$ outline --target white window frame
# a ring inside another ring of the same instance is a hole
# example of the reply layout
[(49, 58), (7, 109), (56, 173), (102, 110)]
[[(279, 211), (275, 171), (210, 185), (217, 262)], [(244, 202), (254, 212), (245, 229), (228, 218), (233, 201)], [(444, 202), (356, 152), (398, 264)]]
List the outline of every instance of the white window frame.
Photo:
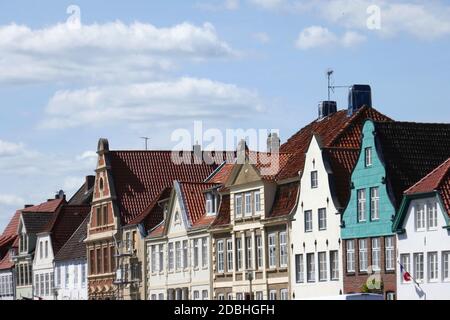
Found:
[(246, 250), (246, 268), (250, 270), (253, 266), (253, 254), (252, 256), (253, 250), (253, 243), (252, 238), (253, 237), (249, 236), (245, 238)]
[(244, 202), (244, 213), (245, 217), (251, 217), (252, 215), (252, 193), (250, 192), (246, 192), (244, 196), (245, 201)]
[(312, 210), (305, 210), (304, 217), (304, 225), (305, 233), (308, 233), (313, 231), (313, 216), (312, 218), (313, 213)]
[(261, 192), (262, 191), (258, 190), (254, 192), (254, 202), (255, 214), (259, 214), (262, 210), (261, 205)]
[(365, 150), (365, 167), (371, 167), (373, 165), (372, 152), (372, 147), (366, 147)]
[(295, 257), (296, 276), (296, 283), (304, 283), (304, 255), (302, 254), (296, 254)]
[(164, 244), (159, 244), (158, 257), (158, 261), (159, 263), (158, 268), (159, 272), (163, 272), (164, 270)]
[[(411, 260), (411, 256), (408, 252), (408, 254), (400, 254), (400, 262), (403, 267), (407, 273), (412, 274), (411, 271), (411, 263), (410, 258)], [(409, 283), (412, 281), (406, 281), (400, 271), (400, 276), (402, 284), (403, 283)]]
[(317, 189), (318, 187), (318, 171), (316, 170), (313, 171), (312, 170), (310, 175), (311, 181), (311, 189)]
[(388, 236), (390, 237), (385, 237), (384, 242), (385, 240), (385, 262), (386, 266), (385, 266), (387, 271), (394, 271), (395, 269), (395, 237), (393, 236)]
[(242, 270), (243, 266), (242, 261), (243, 256), (242, 253), (242, 239), (239, 237), (237, 237), (236, 240), (236, 270), (238, 271)]
[(211, 192), (207, 192), (209, 193), (206, 193), (206, 211), (207, 215), (212, 215), (216, 214), (216, 199), (215, 195)]
[(316, 282), (315, 271), (315, 254), (313, 253), (307, 253), (306, 256), (307, 278), (307, 282), (309, 283), (313, 283)]
[(414, 279), (418, 282), (420, 282), (424, 280), (424, 255), (422, 252), (418, 252), (413, 254), (414, 272)]
[(437, 282), (439, 278), (439, 265), (438, 252), (429, 252), (427, 253), (427, 257), (428, 265), (427, 263), (428, 275), (428, 281), (431, 282)]
[(427, 205), (427, 228), (432, 231), (437, 230), (438, 226), (437, 209), (437, 204), (435, 201), (434, 203), (428, 202)]
[(217, 243), (217, 269), (218, 273), (224, 273), (224, 240), (218, 240)]
[(280, 292), (280, 300), (289, 300), (289, 298), (288, 289), (281, 289)]
[(370, 209), (371, 213), (371, 220), (376, 221), (377, 219), (378, 221), (380, 217), (379, 214), (379, 199), (380, 201), (379, 192), (379, 187), (373, 187), (371, 188), (370, 189), (371, 205)]
[(357, 190), (357, 210), (358, 222), (365, 222), (367, 217), (366, 216), (366, 189), (361, 189)]
[(323, 282), (328, 280), (327, 269), (327, 256), (326, 252), (319, 252), (318, 255), (318, 268), (319, 282)]
[(275, 290), (270, 290), (269, 293), (269, 300), (275, 301), (276, 299), (277, 301), (277, 291)]
[(177, 271), (182, 269), (182, 245), (181, 241), (176, 241), (175, 244), (175, 268)]
[(257, 257), (257, 269), (259, 270), (263, 268), (263, 259), (264, 255), (263, 246), (262, 235), (257, 235), (255, 236), (256, 240), (256, 245), (257, 249), (256, 253)]
[(270, 233), (268, 236), (268, 240), (269, 258), (269, 268), (272, 269), (276, 268), (276, 234), (274, 233)]
[(446, 251), (442, 252), (442, 278), (444, 282), (450, 282), (450, 251)]
[(223, 294), (218, 294), (218, 300), (223, 301), (221, 300), (225, 300), (225, 295)]
[(198, 268), (199, 266), (199, 243), (200, 239), (196, 238), (198, 239), (193, 239), (193, 247), (194, 251), (193, 258), (193, 264), (194, 268)]
[(187, 269), (189, 266), (189, 253), (188, 240), (183, 240), (182, 245), (183, 251), (182, 249), (183, 255), (183, 266), (182, 264), (183, 269)]
[(372, 249), (372, 262), (373, 270), (377, 270), (377, 271), (381, 269), (381, 238), (373, 238), (371, 239)]
[(415, 207), (415, 227), (416, 231), (420, 232), (426, 230), (426, 214), (425, 209), (423, 204), (420, 204)]
[(172, 242), (171, 241), (168, 245), (168, 262), (169, 266), (168, 267), (169, 271), (173, 271), (174, 269), (175, 264), (174, 263), (174, 243)]
[(241, 218), (242, 217), (243, 209), (242, 205), (243, 201), (242, 201), (243, 199), (242, 194), (236, 194), (235, 197), (234, 201), (235, 211), (235, 215), (237, 218)]
[(227, 272), (232, 272), (234, 268), (233, 267), (233, 243), (232, 239), (228, 239), (226, 240), (227, 252), (226, 254), (227, 258)]
[(157, 271), (157, 256), (156, 247), (157, 246), (153, 245), (151, 247), (151, 272), (154, 273)]
[(319, 231), (323, 231), (327, 229), (327, 212), (326, 208), (322, 208), (318, 209), (318, 219)]
[(332, 250), (334, 251), (330, 251), (330, 277), (331, 281), (335, 281), (339, 280), (339, 251), (337, 250)]
[(208, 300), (208, 295), (209, 297), (208, 291), (209, 290), (202, 290), (202, 300)]
[(287, 267), (288, 263), (288, 257), (287, 238), (287, 232), (283, 231), (282, 232), (281, 231), (279, 235), (280, 259), (280, 267), (284, 268)]
[(346, 263), (347, 273), (354, 273), (356, 268), (355, 263), (355, 240), (347, 240), (346, 243)]
[(208, 247), (208, 239), (207, 237), (203, 237), (201, 240), (202, 246), (202, 266), (203, 268), (207, 268), (208, 264), (208, 252), (209, 254)]
[(362, 272), (367, 272), (368, 268), (368, 248), (367, 239), (360, 239), (358, 240), (359, 256), (359, 271)]

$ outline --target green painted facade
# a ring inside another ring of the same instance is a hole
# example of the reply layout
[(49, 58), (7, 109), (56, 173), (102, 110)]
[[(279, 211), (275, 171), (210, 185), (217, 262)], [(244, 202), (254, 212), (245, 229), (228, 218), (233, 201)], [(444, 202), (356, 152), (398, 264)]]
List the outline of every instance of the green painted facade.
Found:
[[(343, 226), (341, 229), (341, 236), (343, 240), (348, 239), (374, 237), (392, 235), (392, 218), (395, 214), (395, 209), (388, 195), (386, 184), (384, 183), (386, 176), (386, 171), (382, 161), (382, 157), (376, 147), (375, 134), (375, 128), (374, 124), (371, 120), (367, 120), (364, 125), (363, 130), (363, 136), (361, 149), (358, 161), (353, 171), (351, 179), (352, 183), (352, 188), (349, 202), (343, 214)], [(379, 193), (379, 220), (373, 220), (370, 214), (371, 210), (371, 205), (370, 188), (378, 187)], [(358, 201), (357, 196), (360, 189), (366, 189), (366, 204), (365, 209), (366, 217), (366, 221), (358, 221)], [(366, 148), (371, 148), (372, 152), (372, 165), (367, 167), (365, 161), (365, 152)]]

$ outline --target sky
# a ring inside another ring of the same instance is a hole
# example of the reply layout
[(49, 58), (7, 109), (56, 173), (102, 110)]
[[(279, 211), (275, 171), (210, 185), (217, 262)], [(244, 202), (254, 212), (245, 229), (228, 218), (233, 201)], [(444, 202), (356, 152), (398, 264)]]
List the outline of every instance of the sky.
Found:
[[(111, 149), (139, 150), (144, 148), (142, 137), (149, 137), (149, 149), (172, 149), (180, 145), (178, 133), (194, 132), (194, 125), (201, 123), (204, 131), (225, 133), (227, 129), (260, 130), (278, 130), (283, 141), (317, 116), (317, 102), (327, 99), (326, 69), (334, 69), (333, 85), (344, 86), (359, 83), (372, 85), (374, 108), (397, 120), (423, 122), (449, 122), (450, 118), (450, 1), (354, 0), (256, 0), (88, 1), (8, 1), (0, 0), (0, 182), (0, 232), (17, 208), (46, 201), (62, 188), (69, 197), (80, 187), (85, 176), (94, 173), (97, 141), (101, 137), (108, 138)], [(347, 89), (341, 88), (331, 94), (341, 110), (346, 108)], [(190, 135), (187, 146), (198, 142), (206, 147), (208, 141), (206, 133), (202, 140)], [(266, 141), (262, 138), (256, 148), (263, 149)]]

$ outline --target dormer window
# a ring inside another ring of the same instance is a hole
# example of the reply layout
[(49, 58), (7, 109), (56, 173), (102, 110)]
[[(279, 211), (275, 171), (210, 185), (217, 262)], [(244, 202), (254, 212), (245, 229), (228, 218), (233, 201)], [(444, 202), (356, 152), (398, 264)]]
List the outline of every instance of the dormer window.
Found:
[(311, 174), (311, 187), (312, 189), (317, 188), (318, 188), (318, 172), (316, 171), (312, 171)]
[(372, 149), (371, 147), (367, 147), (366, 149), (365, 147), (365, 167), (371, 167), (372, 165)]
[(20, 253), (26, 253), (28, 250), (28, 238), (26, 234), (22, 234), (20, 235), (19, 244), (19, 249)]
[(206, 212), (208, 215), (212, 215), (217, 213), (216, 198), (216, 196), (211, 192), (207, 193), (206, 194)]
[(235, 194), (235, 213), (236, 217), (242, 217), (242, 196), (241, 194), (237, 194), (236, 196)]

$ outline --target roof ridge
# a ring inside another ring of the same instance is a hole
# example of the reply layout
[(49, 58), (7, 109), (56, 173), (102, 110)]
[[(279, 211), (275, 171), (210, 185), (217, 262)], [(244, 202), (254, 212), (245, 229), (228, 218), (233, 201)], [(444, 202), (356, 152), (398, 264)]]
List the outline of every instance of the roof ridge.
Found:
[(443, 168), (443, 167), (448, 166), (447, 170), (445, 172), (439, 179), (436, 184), (435, 188), (437, 188), (445, 178), (450, 170), (450, 158), (446, 160), (440, 165), (434, 169), (429, 173), (417, 182), (412, 186), (406, 190), (405, 191), (404, 193), (407, 194), (423, 182), (429, 178), (434, 174)]
[(88, 214), (82, 222), (72, 234), (61, 247), (55, 255), (55, 259), (57, 258), (60, 252), (62, 252), (62, 251), (72, 238), (74, 238), (74, 237), (80, 229), (81, 228), (83, 227), (86, 222), (87, 225), (89, 218), (90, 220), (90, 215)]

